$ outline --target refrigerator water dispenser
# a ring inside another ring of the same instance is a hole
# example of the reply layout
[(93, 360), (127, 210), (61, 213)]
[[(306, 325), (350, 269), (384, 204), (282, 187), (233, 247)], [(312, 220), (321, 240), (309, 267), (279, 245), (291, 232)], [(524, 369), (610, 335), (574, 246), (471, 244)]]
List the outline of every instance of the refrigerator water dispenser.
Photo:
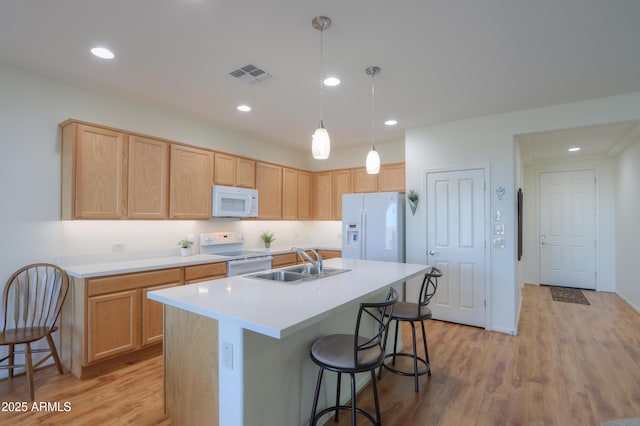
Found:
[(346, 223), (345, 226), (345, 232), (347, 237), (346, 244), (348, 246), (359, 246), (359, 234), (360, 228), (359, 224), (353, 223)]

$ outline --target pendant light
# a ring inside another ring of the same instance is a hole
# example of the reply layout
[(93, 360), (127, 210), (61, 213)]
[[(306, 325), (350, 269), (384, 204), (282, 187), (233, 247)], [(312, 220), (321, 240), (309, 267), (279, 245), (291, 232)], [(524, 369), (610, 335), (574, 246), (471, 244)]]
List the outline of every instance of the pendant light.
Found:
[(366, 74), (371, 76), (371, 145), (371, 149), (366, 158), (366, 170), (368, 174), (378, 174), (380, 169), (380, 158), (378, 152), (376, 151), (374, 142), (375, 136), (375, 98), (374, 77), (381, 71), (380, 67), (372, 66), (365, 69)]
[(331, 19), (325, 16), (318, 16), (312, 20), (312, 24), (313, 28), (320, 31), (320, 57), (321, 67), (320, 90), (320, 122), (319, 126), (315, 131), (312, 137), (312, 154), (314, 159), (326, 159), (329, 157), (330, 149), (330, 138), (328, 132), (324, 126), (323, 121), (323, 82), (324, 78), (323, 59), (323, 31), (331, 26)]

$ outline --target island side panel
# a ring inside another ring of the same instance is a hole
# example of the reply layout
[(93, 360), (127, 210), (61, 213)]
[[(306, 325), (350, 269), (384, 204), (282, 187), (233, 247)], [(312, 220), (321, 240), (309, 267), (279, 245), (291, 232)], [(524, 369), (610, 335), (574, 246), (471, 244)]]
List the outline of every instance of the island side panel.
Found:
[(218, 324), (216, 320), (173, 307), (164, 305), (164, 366), (165, 388), (165, 412), (171, 418), (172, 424), (196, 426), (201, 425), (218, 426), (219, 399), (218, 376)]

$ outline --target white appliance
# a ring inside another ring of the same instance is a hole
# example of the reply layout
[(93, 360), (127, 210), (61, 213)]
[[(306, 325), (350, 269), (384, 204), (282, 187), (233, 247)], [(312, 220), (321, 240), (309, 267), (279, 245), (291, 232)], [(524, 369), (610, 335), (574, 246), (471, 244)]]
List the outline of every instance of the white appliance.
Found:
[(216, 232), (212, 233), (200, 233), (200, 253), (226, 257), (227, 259), (227, 276), (233, 276), (268, 270), (272, 268), (272, 256), (266, 252), (254, 250), (243, 250), (244, 237), (243, 234), (234, 232)]
[(212, 208), (212, 217), (257, 217), (258, 213), (258, 191), (255, 189), (241, 188), (219, 185), (213, 185)]
[(405, 262), (405, 193), (391, 192), (374, 193), (344, 194), (342, 200), (342, 257), (386, 261)]

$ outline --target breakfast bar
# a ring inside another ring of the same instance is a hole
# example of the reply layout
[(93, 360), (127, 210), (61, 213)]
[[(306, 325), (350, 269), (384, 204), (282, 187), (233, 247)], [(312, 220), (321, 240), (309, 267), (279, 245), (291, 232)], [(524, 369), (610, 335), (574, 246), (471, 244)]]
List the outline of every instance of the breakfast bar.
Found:
[[(266, 280), (245, 275), (148, 292), (148, 298), (164, 304), (165, 411), (174, 424), (205, 425), (306, 425), (310, 414), (317, 369), (309, 358), (309, 348), (315, 339), (330, 333), (352, 333), (359, 302), (382, 299), (389, 286), (400, 287), (403, 282), (426, 272), (430, 268), (425, 265), (337, 258), (325, 261), (325, 267), (344, 270), (329, 276), (290, 283)], [(326, 387), (332, 389), (336, 384), (329, 381)], [(326, 397), (322, 395), (320, 404), (327, 404)], [(362, 377), (359, 388), (366, 383), (366, 377)]]

